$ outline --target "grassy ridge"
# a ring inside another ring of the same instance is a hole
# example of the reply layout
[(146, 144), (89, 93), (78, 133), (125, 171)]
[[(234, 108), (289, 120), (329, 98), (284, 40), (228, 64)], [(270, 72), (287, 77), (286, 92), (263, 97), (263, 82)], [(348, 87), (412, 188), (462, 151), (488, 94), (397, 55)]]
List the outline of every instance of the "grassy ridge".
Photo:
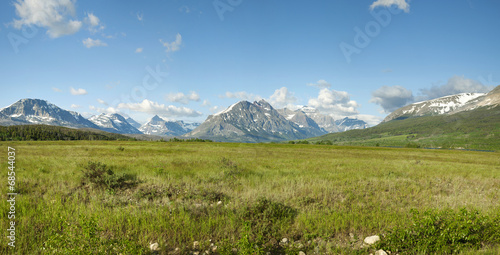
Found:
[[(213, 249), (212, 242), (220, 254), (231, 254), (234, 248), (241, 254), (296, 254), (300, 252), (330, 254), (367, 254), (374, 251), (374, 247), (362, 247), (363, 237), (376, 234), (403, 233), (414, 224), (413, 211), (436, 210), (436, 215), (449, 210), (452, 220), (464, 209), (471, 212), (476, 210), (488, 225), (481, 237), (479, 246), (465, 246), (461, 249), (473, 253), (480, 248), (494, 253), (500, 239), (488, 231), (500, 232), (499, 220), (500, 153), (355, 147), (267, 144), (126, 142), (113, 141), (70, 141), (66, 142), (0, 142), (1, 148), (15, 147), (17, 153), (16, 164), (18, 196), (16, 214), (18, 237), (15, 250), (8, 248), (5, 241), (0, 244), (0, 253), (35, 254), (39, 253), (56, 254), (149, 254), (149, 242), (159, 242), (161, 254), (190, 254), (193, 250), (203, 251)], [(384, 249), (405, 249), (389, 239), (383, 239)], [(105, 166), (101, 175), (94, 178), (89, 169)], [(0, 202), (0, 210), (5, 220), (9, 205)], [(7, 229), (7, 221), (2, 219), (0, 228)], [(288, 238), (289, 244), (279, 243), (284, 238)], [(199, 241), (199, 247), (193, 247), (193, 241)], [(2, 168), (7, 170), (7, 164), (2, 160)], [(446, 247), (437, 246), (437, 253)], [(93, 165), (88, 162), (101, 162)]]
[(451, 115), (422, 117), (391, 121), (386, 123), (382, 123), (372, 128), (361, 130), (353, 130), (341, 133), (335, 133), (309, 139), (308, 140), (313, 142), (322, 141), (330, 141), (335, 144), (342, 145), (395, 146), (416, 146), (432, 148), (457, 148), (487, 150), (500, 150), (500, 105), (492, 109), (483, 108)]

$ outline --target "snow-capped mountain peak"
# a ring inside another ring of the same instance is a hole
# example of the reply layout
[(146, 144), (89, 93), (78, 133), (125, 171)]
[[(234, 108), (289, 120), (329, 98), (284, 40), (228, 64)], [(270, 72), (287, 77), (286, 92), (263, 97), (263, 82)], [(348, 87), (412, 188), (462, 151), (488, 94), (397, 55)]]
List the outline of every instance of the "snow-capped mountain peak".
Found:
[(124, 117), (116, 113), (110, 114), (101, 113), (103, 114), (93, 116), (88, 119), (96, 125), (102, 130), (109, 132), (125, 134), (142, 134), (139, 130), (131, 125)]

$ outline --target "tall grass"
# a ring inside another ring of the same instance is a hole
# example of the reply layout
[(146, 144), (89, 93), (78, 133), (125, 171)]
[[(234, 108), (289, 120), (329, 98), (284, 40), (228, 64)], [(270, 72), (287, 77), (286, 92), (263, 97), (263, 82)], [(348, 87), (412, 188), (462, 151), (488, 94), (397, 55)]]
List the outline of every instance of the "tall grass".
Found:
[[(296, 254), (300, 252), (330, 254), (368, 254), (378, 248), (412, 254), (427, 251), (442, 253), (494, 252), (498, 250), (500, 237), (491, 233), (500, 233), (499, 218), (500, 154), (456, 151), (274, 144), (257, 144), (70, 141), (66, 142), (1, 142), (2, 147), (11, 146), (16, 148), (17, 156), (16, 164), (18, 197), (16, 213), (17, 234), (15, 248), (8, 248), (6, 240), (0, 244), (0, 254), (150, 254), (149, 244), (157, 242), (160, 247), (159, 254), (185, 254), (216, 250), (220, 254)], [(451, 249), (447, 242), (436, 242), (432, 247), (424, 242), (436, 239), (431, 235), (423, 241), (415, 237), (416, 225), (434, 224), (435, 220), (424, 221), (415, 215), (426, 215), (427, 210), (432, 212), (427, 218), (439, 217), (448, 219), (452, 226), (467, 226), (467, 220), (461, 221), (464, 211), (473, 212), (488, 231), (474, 232), (474, 243)], [(383, 239), (376, 248), (363, 245), (363, 237), (379, 234)], [(398, 241), (400, 236), (413, 238), (412, 242), (422, 244), (422, 248), (416, 252)], [(8, 228), (8, 204), (0, 203), (2, 229)], [(88, 172), (93, 169), (102, 174), (98, 178)], [(193, 248), (193, 241), (199, 241), (199, 247)], [(7, 169), (6, 161), (2, 161), (2, 168)]]

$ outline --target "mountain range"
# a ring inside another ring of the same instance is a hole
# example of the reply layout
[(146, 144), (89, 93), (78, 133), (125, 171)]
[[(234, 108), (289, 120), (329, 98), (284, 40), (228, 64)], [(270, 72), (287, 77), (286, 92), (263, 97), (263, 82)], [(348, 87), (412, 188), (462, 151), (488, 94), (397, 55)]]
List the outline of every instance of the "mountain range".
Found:
[[(156, 115), (142, 126), (131, 118), (126, 118), (118, 114), (100, 114), (87, 119), (76, 112), (64, 110), (44, 100), (36, 99), (22, 99), (7, 107), (0, 109), (0, 126), (39, 124), (76, 128), (96, 129), (114, 133), (133, 135), (168, 136), (209, 139), (216, 141), (235, 142), (267, 142), (308, 139), (315, 141), (329, 140), (339, 143), (366, 143), (399, 144), (410, 141), (442, 141), (444, 136), (448, 140), (456, 139), (450, 136), (461, 137), (460, 144), (474, 144), (479, 141), (484, 144), (489, 144), (500, 136), (499, 116), (500, 106), (500, 85), (488, 93), (462, 93), (411, 104), (400, 108), (388, 115), (381, 124), (371, 128), (362, 120), (350, 118), (334, 119), (330, 116), (322, 114), (312, 107), (304, 106), (297, 109), (276, 109), (264, 100), (252, 102), (241, 101), (216, 114), (211, 115), (202, 123), (189, 123), (167, 120)], [(474, 135), (476, 141), (469, 142)], [(478, 130), (483, 130), (480, 136)]]
[(133, 135), (169, 136), (211, 139), (217, 141), (240, 142), (260, 142), (281, 141), (293, 139), (304, 139), (329, 133), (361, 128), (366, 128), (367, 124), (360, 120), (347, 118), (336, 121), (329, 116), (321, 114), (313, 108), (306, 106), (296, 110), (284, 109), (275, 109), (264, 100), (252, 103), (245, 101), (238, 102), (219, 113), (209, 116), (204, 123), (189, 123), (182, 121), (167, 120), (156, 115), (143, 125), (130, 118), (126, 118), (117, 113), (94, 115), (87, 119), (76, 112), (65, 110), (44, 100), (36, 99), (22, 99), (17, 102), (0, 110), (0, 125), (4, 126), (38, 124), (76, 128), (91, 128), (113, 133)]
[(144, 134), (150, 135), (169, 136), (180, 136), (185, 134), (191, 131), (201, 124), (197, 123), (186, 123), (182, 121), (172, 121), (166, 120), (162, 118), (156, 115), (138, 129)]
[(486, 94), (480, 93), (463, 93), (411, 104), (398, 109), (387, 116), (383, 122), (376, 126), (361, 130), (353, 130), (345, 132), (329, 134), (309, 139), (310, 142), (344, 145), (394, 146), (413, 147), (478, 149), (483, 150), (500, 150), (500, 85)]
[[(205, 122), (191, 132), (183, 136), (206, 139), (217, 141), (246, 142), (261, 142), (282, 141), (308, 138), (326, 134), (330, 132), (337, 132), (342, 129), (347, 130), (355, 128), (364, 128), (368, 126), (365, 122), (360, 120), (347, 118), (340, 122), (343, 126), (339, 127), (331, 117), (319, 113), (313, 108), (305, 106), (294, 111), (289, 109), (276, 109), (263, 99), (252, 103), (247, 101), (241, 101), (232, 105), (225, 110), (216, 114), (209, 116)], [(353, 124), (355, 126), (347, 126)]]

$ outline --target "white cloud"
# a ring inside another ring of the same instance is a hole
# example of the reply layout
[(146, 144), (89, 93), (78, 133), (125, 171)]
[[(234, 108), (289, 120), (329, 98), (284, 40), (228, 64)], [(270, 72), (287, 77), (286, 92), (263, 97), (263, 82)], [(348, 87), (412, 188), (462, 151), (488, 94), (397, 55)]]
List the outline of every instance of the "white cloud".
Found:
[(487, 86), (476, 80), (469, 79), (462, 76), (452, 76), (445, 85), (438, 86), (434, 86), (429, 89), (421, 89), (422, 96), (417, 97), (418, 100), (426, 100), (433, 99), (445, 96), (457, 94), (462, 93), (470, 93), (477, 92), (484, 93), (488, 92), (494, 88), (493, 86)]
[(210, 101), (208, 100), (204, 100), (201, 106), (206, 107), (210, 107), (211, 105)]
[(96, 107), (92, 105), (90, 105), (89, 108), (90, 110), (100, 112), (98, 113), (103, 113), (110, 114), (119, 113), (123, 115), (124, 114), (120, 113), (119, 109), (118, 109), (111, 107), (104, 108)]
[(166, 95), (165, 98), (168, 101), (172, 102), (176, 102), (184, 104), (188, 104), (191, 101), (200, 101), (200, 97), (196, 92), (192, 91), (188, 94), (185, 94), (181, 92), (177, 93), (171, 93)]
[(132, 111), (141, 112), (151, 114), (159, 115), (169, 117), (197, 117), (202, 115), (202, 113), (189, 108), (183, 107), (178, 107), (170, 105), (166, 105), (155, 102), (146, 99), (139, 103), (120, 103), (118, 106), (119, 109), (128, 109)]
[(414, 97), (411, 91), (401, 86), (383, 86), (372, 93), (372, 97), (370, 100), (370, 102), (380, 105), (383, 108), (384, 112), (389, 113), (393, 111), (410, 103), (414, 102)]
[(175, 52), (179, 50), (182, 43), (182, 37), (179, 33), (176, 35), (176, 39), (175, 41), (170, 43), (168, 42), (163, 42), (160, 38), (160, 42), (164, 45), (162, 46), (166, 47), (166, 51), (167, 53), (171, 52)]
[(74, 1), (68, 0), (45, 0), (41, 1), (33, 0), (18, 0), (14, 4), (17, 16), (21, 19), (14, 19), (12, 25), (17, 29), (21, 29), (24, 25), (29, 26), (33, 25), (45, 28), (47, 29), (47, 33), (50, 37), (55, 38), (66, 35), (73, 34), (80, 30), (83, 22), (69, 18), (75, 15), (75, 10)]
[(108, 46), (107, 43), (103, 42), (102, 41), (98, 39), (96, 40), (89, 38), (86, 39), (82, 41), (85, 46), (85, 47), (89, 48), (93, 47)]
[(72, 86), (70, 89), (70, 93), (73, 95), (84, 95), (88, 94), (86, 90), (81, 88), (77, 89), (74, 89)]
[(227, 92), (223, 95), (219, 95), (219, 98), (234, 98), (242, 100), (255, 101), (261, 100), (262, 98), (261, 96), (250, 93), (243, 91), (239, 91), (241, 92)]
[(81, 108), (81, 106), (80, 105), (72, 104), (70, 107), (74, 109)]
[(143, 20), (143, 14), (141, 11), (139, 14), (139, 11), (136, 15), (138, 20), (141, 21)]
[(52, 87), (52, 90), (56, 92), (62, 92), (62, 90), (58, 88), (54, 87)]
[(373, 115), (359, 114), (354, 116), (352, 117), (354, 117), (361, 120), (365, 121), (369, 126), (373, 126), (377, 125), (382, 122), (383, 118), (384, 117), (375, 116)]
[(97, 101), (99, 103), (107, 106), (109, 104), (103, 100), (98, 98)]
[(355, 115), (359, 113), (357, 109), (359, 105), (356, 101), (350, 100), (350, 96), (347, 92), (331, 90), (327, 88), (321, 89), (317, 98), (313, 98), (308, 101), (308, 105), (317, 109), (321, 113), (330, 115), (335, 117), (342, 116), (350, 116)]
[(100, 19), (92, 13), (88, 13), (86, 19), (85, 17), (85, 21), (89, 26), (89, 30), (91, 33), (95, 33), (104, 30), (105, 26), (101, 24)]
[(143, 48), (137, 48), (135, 51), (135, 53), (141, 53), (143, 50)]
[(327, 88), (331, 87), (331, 84), (324, 80), (320, 80), (316, 83), (308, 83), (307, 86), (311, 86), (321, 88)]
[(390, 7), (393, 5), (395, 5), (400, 9), (407, 13), (409, 12), (410, 6), (406, 0), (378, 0), (371, 4), (370, 9), (372, 10), (376, 8), (377, 7)]
[(275, 90), (275, 92), (270, 96), (269, 101), (274, 108), (281, 108), (286, 107), (293, 104), (297, 101), (297, 99), (286, 87), (282, 87), (282, 88)]

